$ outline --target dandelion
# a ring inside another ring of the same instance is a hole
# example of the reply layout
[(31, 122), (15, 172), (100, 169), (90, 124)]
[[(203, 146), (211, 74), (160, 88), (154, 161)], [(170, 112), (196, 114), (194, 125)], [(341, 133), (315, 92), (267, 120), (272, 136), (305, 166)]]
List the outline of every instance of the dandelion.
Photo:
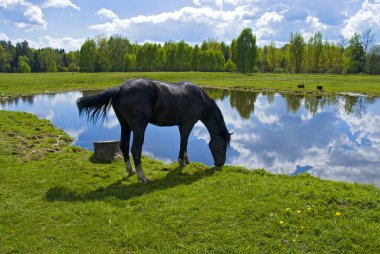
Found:
[(338, 217), (341, 216), (341, 213), (339, 211), (334, 214)]
[(299, 210), (296, 211), (298, 215), (299, 214), (302, 212)]
[(301, 229), (304, 229), (304, 226), (300, 226)]
[(311, 207), (307, 207), (307, 211), (309, 212), (313, 209)]
[(285, 223), (283, 221), (279, 221), (279, 225), (280, 223), (281, 225)]
[(291, 210), (291, 208), (286, 208), (285, 210), (286, 212), (290, 212)]

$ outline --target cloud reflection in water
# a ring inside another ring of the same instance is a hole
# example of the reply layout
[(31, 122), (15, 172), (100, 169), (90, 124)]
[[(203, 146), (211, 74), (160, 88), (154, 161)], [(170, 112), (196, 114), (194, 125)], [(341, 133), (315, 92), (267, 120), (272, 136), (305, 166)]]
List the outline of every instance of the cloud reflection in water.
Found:
[[(228, 127), (235, 134), (232, 139), (231, 146), (233, 151), (228, 158), (228, 164), (240, 165), (250, 168), (264, 168), (270, 172), (290, 174), (306, 172), (322, 178), (354, 182), (374, 183), (380, 187), (380, 130), (376, 124), (380, 121), (380, 103), (378, 99), (363, 97), (322, 97), (286, 94), (267, 94), (251, 92), (233, 91), (230, 96), (224, 94), (217, 102), (223, 113)], [(213, 90), (209, 90), (210, 95), (217, 100), (219, 94), (215, 95)], [(241, 104), (248, 103), (238, 106), (237, 101)]]

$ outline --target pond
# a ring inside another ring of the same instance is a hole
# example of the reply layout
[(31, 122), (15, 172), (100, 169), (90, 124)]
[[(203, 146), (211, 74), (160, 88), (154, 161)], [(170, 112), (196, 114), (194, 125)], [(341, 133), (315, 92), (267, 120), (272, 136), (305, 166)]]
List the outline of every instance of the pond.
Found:
[[(324, 179), (374, 184), (380, 187), (380, 98), (357, 96), (322, 96), (281, 93), (215, 89), (205, 89), (210, 96), (215, 99), (223, 114), (229, 131), (235, 133), (232, 137), (231, 146), (227, 153), (227, 164), (240, 165), (251, 169), (264, 168), (272, 173), (297, 174), (305, 172)], [(74, 144), (93, 151), (93, 141), (120, 139), (120, 128), (114, 112), (110, 111), (106, 122), (93, 124), (79, 117), (75, 102), (77, 98), (93, 92), (71, 92), (30, 96), (13, 99), (0, 104), (0, 109), (6, 110), (30, 112), (41, 118), (48, 119), (75, 139)], [(150, 124), (147, 129), (143, 149), (145, 155), (167, 162), (177, 161), (179, 147), (179, 134), (178, 127), (157, 127)], [(213, 161), (208, 147), (209, 135), (202, 123), (198, 121), (189, 138), (188, 151), (190, 160), (212, 165)]]

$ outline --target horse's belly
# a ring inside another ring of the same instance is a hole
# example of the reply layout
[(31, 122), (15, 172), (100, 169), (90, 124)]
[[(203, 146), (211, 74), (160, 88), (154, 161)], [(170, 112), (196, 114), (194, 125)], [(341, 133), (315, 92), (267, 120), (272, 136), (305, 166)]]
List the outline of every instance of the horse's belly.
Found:
[(149, 122), (149, 123), (159, 126), (169, 126), (178, 125), (178, 122), (171, 119), (161, 119), (151, 118)]

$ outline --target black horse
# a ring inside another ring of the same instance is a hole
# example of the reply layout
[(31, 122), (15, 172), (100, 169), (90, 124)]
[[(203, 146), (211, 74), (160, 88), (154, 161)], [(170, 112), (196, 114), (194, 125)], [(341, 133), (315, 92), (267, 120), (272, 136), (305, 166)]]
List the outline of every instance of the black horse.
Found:
[(149, 123), (161, 126), (169, 126), (178, 125), (181, 139), (178, 160), (181, 166), (188, 164), (187, 145), (189, 135), (193, 127), (198, 120), (201, 120), (209, 131), (211, 138), (209, 145), (214, 161), (214, 165), (218, 167), (224, 165), (226, 156), (226, 150), (229, 145), (230, 139), (230, 135), (226, 127), (221, 111), (213, 100), (200, 88), (190, 82), (169, 83), (147, 79), (132, 79), (120, 86), (107, 89), (95, 95), (82, 97), (77, 100), (77, 104), (80, 115), (85, 114), (92, 122), (100, 119), (105, 120), (108, 109), (112, 106), (119, 121), (121, 126), (121, 136), (120, 145), (129, 176), (133, 176), (134, 172), (129, 159), (129, 148), (131, 131), (133, 131), (133, 141), (131, 150), (135, 166), (138, 179), (146, 183), (149, 181), (143, 174), (141, 163), (141, 155), (144, 138), (145, 129)]

